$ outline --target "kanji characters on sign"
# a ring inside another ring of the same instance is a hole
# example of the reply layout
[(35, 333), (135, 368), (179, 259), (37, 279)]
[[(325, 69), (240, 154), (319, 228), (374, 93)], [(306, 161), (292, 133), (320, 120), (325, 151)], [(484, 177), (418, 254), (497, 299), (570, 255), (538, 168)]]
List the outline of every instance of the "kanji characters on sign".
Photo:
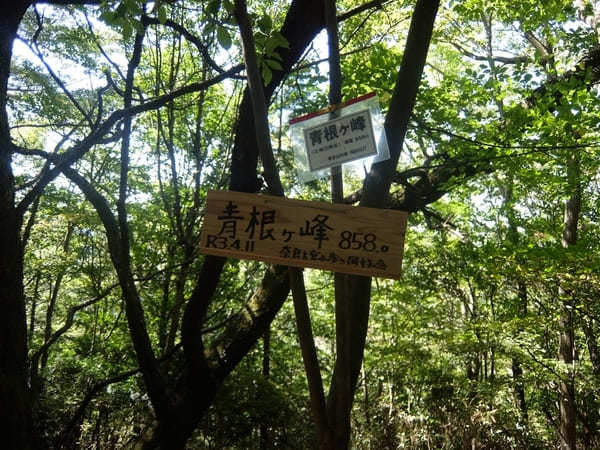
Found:
[(304, 130), (304, 134), (310, 171), (313, 171), (378, 154), (372, 126), (370, 110), (366, 109), (355, 113), (347, 115)]
[[(202, 236), (202, 251), (209, 254), (254, 259), (295, 266), (323, 268), (340, 272), (382, 276), (396, 278), (400, 274), (406, 213), (395, 211), (353, 207), (344, 205), (293, 200), (254, 194), (246, 194), (222, 191), (211, 191), (207, 199), (207, 207)], [(362, 126), (359, 121), (354, 123), (355, 128)], [(348, 122), (348, 132), (352, 125)], [(339, 127), (338, 133), (343, 133)]]

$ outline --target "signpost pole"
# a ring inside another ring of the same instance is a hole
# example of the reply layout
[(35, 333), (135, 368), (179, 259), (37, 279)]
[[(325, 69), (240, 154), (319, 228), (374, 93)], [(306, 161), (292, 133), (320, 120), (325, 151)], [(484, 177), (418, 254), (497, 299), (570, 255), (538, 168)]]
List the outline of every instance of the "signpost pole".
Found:
[(330, 183), (331, 187), (331, 195), (333, 203), (343, 203), (343, 186), (342, 169), (340, 165), (335, 166), (331, 167)]

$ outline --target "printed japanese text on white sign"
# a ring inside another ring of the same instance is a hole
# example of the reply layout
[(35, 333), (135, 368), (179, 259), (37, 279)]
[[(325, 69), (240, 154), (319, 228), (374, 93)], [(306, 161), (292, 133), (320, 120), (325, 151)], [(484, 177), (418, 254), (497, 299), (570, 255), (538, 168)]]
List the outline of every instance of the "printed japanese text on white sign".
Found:
[(378, 154), (373, 131), (370, 111), (366, 109), (356, 113), (344, 116), (304, 130), (304, 134), (310, 171), (313, 171)]

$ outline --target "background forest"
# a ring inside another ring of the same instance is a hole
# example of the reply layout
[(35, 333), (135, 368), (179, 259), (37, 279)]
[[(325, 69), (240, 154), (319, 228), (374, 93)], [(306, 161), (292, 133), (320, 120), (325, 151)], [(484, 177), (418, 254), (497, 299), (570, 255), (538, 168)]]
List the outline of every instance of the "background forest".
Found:
[[(10, 448), (304, 449), (308, 448), (407, 449), (600, 448), (600, 93), (600, 1), (529, 0), (393, 1), (316, 0), (266, 1), (125, 0), (113, 2), (47, 0), (0, 5), (0, 73), (2, 80), (0, 130), (0, 438)], [(392, 159), (370, 171), (344, 172), (344, 202), (409, 211), (402, 281), (336, 276), (325, 271), (289, 272), (257, 262), (205, 257), (198, 252), (206, 192), (214, 188), (273, 194), (275, 177), (261, 142), (258, 109), (251, 80), (253, 49), (260, 79), (259, 97), (267, 101), (271, 149), (285, 196), (330, 202), (329, 180), (297, 182), (287, 121), (330, 104), (326, 4), (336, 7), (343, 101), (376, 90), (385, 118)], [(327, 397), (322, 419), (312, 386), (309, 392), (290, 291), (295, 272), (303, 277), (312, 323), (312, 339)], [(348, 300), (352, 347), (349, 379), (341, 380), (339, 339), (340, 298)], [(382, 192), (371, 188), (381, 174), (390, 181)], [(344, 400), (343, 382), (353, 386), (353, 398)]]

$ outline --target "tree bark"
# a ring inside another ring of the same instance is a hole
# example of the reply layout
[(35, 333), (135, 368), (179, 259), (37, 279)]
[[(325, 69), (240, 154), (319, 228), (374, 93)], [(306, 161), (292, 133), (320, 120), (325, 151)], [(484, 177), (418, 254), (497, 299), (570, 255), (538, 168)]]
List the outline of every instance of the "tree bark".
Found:
[[(599, 409), (598, 407), (599, 403), (597, 391), (593, 390), (592, 392), (587, 392), (584, 401), (584, 413), (586, 421), (585, 425), (584, 448), (593, 448), (594, 444), (598, 445), (600, 438), (598, 431), (598, 423), (600, 419)], [(585, 335), (590, 361), (592, 364), (592, 369), (596, 380), (600, 380), (600, 352), (598, 346), (597, 338), (595, 330), (595, 320), (587, 314), (589, 316), (582, 319), (582, 327)]]
[[(264, 332), (263, 338), (262, 368), (262, 375), (265, 381), (270, 378), (270, 348), (271, 332), (270, 327)], [(266, 423), (261, 423), (259, 431), (260, 439), (260, 444), (259, 446), (260, 450), (266, 450), (270, 448), (272, 444), (270, 439), (269, 432), (269, 428)]]
[(20, 232), (23, 218), (15, 206), (14, 179), (11, 164), (12, 145), (9, 128), (7, 110), (7, 92), (13, 43), (20, 21), (31, 2), (25, 1), (17, 1), (4, 5), (0, 13), (0, 254), (0, 434), (4, 448), (32, 449), (38, 447), (33, 431), (32, 411), (27, 384), (27, 337), (25, 303), (23, 280), (23, 250), (20, 238)]
[[(385, 122), (385, 129), (390, 152), (390, 159), (373, 165), (364, 183), (361, 206), (380, 208), (389, 206), (389, 192), (392, 180), (395, 173), (420, 83), (439, 5), (439, 0), (418, 0), (413, 13), (403, 56)], [(356, 385), (362, 364), (369, 316), (371, 277), (344, 275), (344, 289), (348, 297), (351, 333), (350, 340), (350, 383), (353, 392)], [(333, 411), (348, 410), (348, 406), (344, 406), (346, 400), (343, 395), (346, 385), (342, 361), (337, 358), (328, 397), (328, 414), (329, 418), (338, 417)], [(350, 435), (348, 431), (344, 436), (336, 436), (335, 448), (343, 449), (348, 448)], [(347, 419), (343, 417), (344, 423), (329, 423), (332, 428), (348, 428), (345, 424)], [(351, 409), (353, 399), (351, 397), (349, 408)]]
[[(336, 340), (336, 364), (338, 368), (339, 392), (335, 404), (328, 407), (326, 420), (324, 424), (329, 431), (320, 441), (320, 449), (328, 449), (333, 445), (337, 448), (344, 449), (349, 445), (351, 429), (351, 423), (350, 419), (353, 399), (353, 387), (351, 383), (351, 322), (350, 299), (345, 291), (345, 274), (339, 273), (334, 273), (335, 298)], [(334, 106), (342, 102), (342, 77), (340, 63), (338, 28), (336, 17), (336, 0), (324, 0), (325, 17), (328, 39), (329, 81), (329, 105)], [(330, 180), (332, 203), (339, 203), (343, 202), (343, 178), (341, 166), (332, 166)], [(338, 116), (340, 112), (335, 110), (330, 115), (331, 120)]]
[[(560, 417), (559, 432), (562, 450), (576, 450), (576, 422), (577, 418), (575, 400), (574, 373), (573, 367), (575, 346), (574, 333), (574, 297), (560, 284), (558, 293), (561, 306), (559, 325), (559, 359), (566, 367), (566, 371), (559, 382), (559, 403)], [(562, 246), (566, 249), (576, 244), (577, 238), (577, 228), (580, 212), (581, 200), (580, 163), (577, 153), (569, 156), (567, 164), (567, 173), (568, 193), (569, 197), (564, 206), (564, 225), (562, 239)]]
[[(512, 357), (512, 369), (513, 375), (515, 396), (517, 400), (522, 420), (526, 427), (528, 423), (528, 411), (523, 380), (523, 370), (521, 364), (520, 358), (516, 357)], [(518, 282), (518, 294), (519, 306), (518, 304), (519, 317), (524, 318), (527, 314), (527, 287), (524, 281), (520, 280)]]

